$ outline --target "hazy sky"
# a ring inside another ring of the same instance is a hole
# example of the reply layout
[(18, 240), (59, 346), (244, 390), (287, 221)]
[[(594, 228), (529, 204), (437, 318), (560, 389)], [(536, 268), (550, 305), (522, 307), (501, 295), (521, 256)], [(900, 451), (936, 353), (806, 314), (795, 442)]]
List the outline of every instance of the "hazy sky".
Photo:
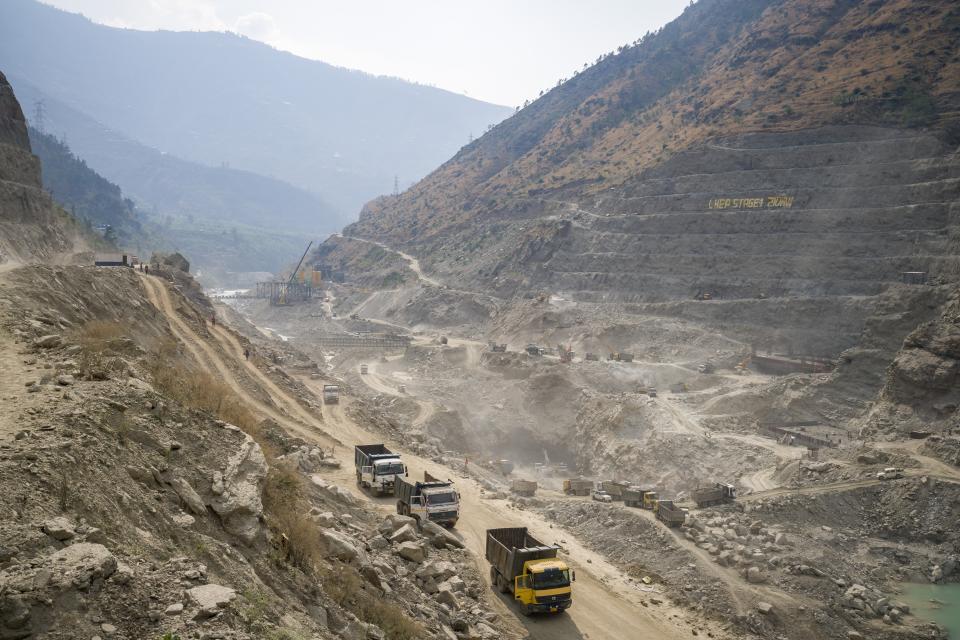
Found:
[(189, 0), (44, 0), (49, 4), (84, 15), (99, 23), (138, 29), (201, 30), (234, 31), (299, 55), (376, 74), (390, 75), (428, 84), (509, 106), (519, 105), (600, 55), (662, 26), (681, 13), (688, 0)]

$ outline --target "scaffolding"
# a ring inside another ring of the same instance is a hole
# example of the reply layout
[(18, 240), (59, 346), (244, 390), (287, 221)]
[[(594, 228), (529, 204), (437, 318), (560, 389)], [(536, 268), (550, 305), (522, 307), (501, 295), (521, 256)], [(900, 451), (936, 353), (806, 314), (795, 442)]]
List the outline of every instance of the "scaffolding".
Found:
[(320, 346), (331, 348), (348, 348), (391, 349), (408, 347), (412, 341), (412, 337), (392, 334), (328, 334), (317, 336), (313, 341)]
[(271, 305), (281, 306), (310, 300), (313, 296), (313, 285), (302, 282), (280, 281), (272, 282), (257, 282), (256, 287), (255, 299), (269, 299)]

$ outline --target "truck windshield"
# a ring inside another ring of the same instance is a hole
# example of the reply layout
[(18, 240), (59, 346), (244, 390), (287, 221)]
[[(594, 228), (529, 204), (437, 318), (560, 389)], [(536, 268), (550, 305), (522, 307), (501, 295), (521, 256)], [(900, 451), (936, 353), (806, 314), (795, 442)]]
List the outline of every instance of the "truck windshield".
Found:
[(451, 492), (446, 493), (430, 494), (427, 497), (428, 504), (433, 505), (441, 505), (456, 503), (456, 498), (455, 494)]
[(569, 586), (570, 582), (570, 577), (569, 570), (547, 569), (542, 572), (533, 574), (534, 589), (538, 590), (559, 588)]
[(380, 476), (387, 475), (402, 475), (404, 472), (404, 467), (402, 463), (398, 462), (390, 462), (392, 463), (381, 464), (376, 466), (376, 475)]

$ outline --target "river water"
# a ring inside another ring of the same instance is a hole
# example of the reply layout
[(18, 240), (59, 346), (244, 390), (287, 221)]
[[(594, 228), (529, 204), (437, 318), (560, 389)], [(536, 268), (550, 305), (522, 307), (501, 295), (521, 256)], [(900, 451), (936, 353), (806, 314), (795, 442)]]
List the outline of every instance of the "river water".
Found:
[(904, 584), (899, 598), (911, 606), (911, 613), (917, 617), (935, 621), (949, 630), (951, 639), (960, 639), (960, 583), (951, 584)]

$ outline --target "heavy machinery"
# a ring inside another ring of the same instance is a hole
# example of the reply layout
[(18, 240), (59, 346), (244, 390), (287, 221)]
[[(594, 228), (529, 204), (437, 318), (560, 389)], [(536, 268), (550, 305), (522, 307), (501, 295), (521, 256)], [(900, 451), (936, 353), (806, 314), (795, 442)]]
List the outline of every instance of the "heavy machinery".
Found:
[(507, 345), (504, 343), (500, 344), (490, 341), (488, 344), (489, 349), (491, 352), (500, 353), (506, 352)]
[(538, 484), (536, 481), (532, 481), (516, 478), (511, 481), (510, 490), (511, 492), (524, 497), (532, 497), (535, 495), (538, 488)]
[(543, 356), (545, 352), (544, 348), (534, 344), (530, 344), (525, 347), (526, 354), (537, 357)]
[(593, 481), (582, 478), (577, 478), (573, 479), (568, 479), (563, 481), (563, 492), (567, 495), (585, 496), (589, 495), (593, 487)]
[(715, 483), (713, 487), (696, 488), (692, 493), (692, 498), (699, 508), (703, 508), (733, 501), (736, 499), (736, 489), (732, 484), (720, 483)]
[(339, 404), (339, 385), (328, 384), (323, 386), (323, 398), (324, 404)]
[(634, 354), (625, 352), (611, 352), (608, 357), (608, 361), (625, 362), (633, 362), (634, 358)]
[(677, 527), (684, 523), (687, 511), (677, 506), (676, 506), (672, 500), (665, 500), (661, 499), (656, 501), (654, 511), (658, 519), (669, 527)]
[(712, 362), (706, 361), (708, 362), (701, 363), (698, 367), (698, 372), (702, 374), (709, 374), (715, 372), (715, 366)]
[(382, 444), (355, 445), (355, 461), (357, 480), (358, 485), (369, 488), (378, 494), (389, 493), (394, 493), (394, 485), (401, 476), (407, 476), (408, 472), (398, 453), (393, 453)]
[(423, 482), (410, 483), (399, 477), (395, 480), (394, 493), (398, 500), (396, 505), (397, 513), (401, 515), (411, 516), (419, 521), (428, 521), (451, 527), (455, 526), (460, 514), (460, 505), (459, 494), (450, 480), (442, 481), (425, 472)]
[(559, 547), (555, 545), (545, 545), (531, 536), (526, 527), (487, 529), (486, 544), (486, 558), (490, 565), (490, 579), (492, 587), (502, 593), (512, 593), (526, 615), (541, 612), (562, 612), (572, 604), (572, 591), (571, 584), (575, 579), (575, 574), (564, 561), (558, 558)]
[(571, 348), (566, 346), (560, 345), (558, 349), (560, 363), (571, 363), (573, 359), (574, 352)]
[(595, 353), (587, 352), (584, 357), (585, 362), (586, 361), (597, 361), (599, 360), (599, 356)]
[(361, 375), (365, 375), (368, 374), (369, 368), (367, 364), (361, 364), (359, 370)]

